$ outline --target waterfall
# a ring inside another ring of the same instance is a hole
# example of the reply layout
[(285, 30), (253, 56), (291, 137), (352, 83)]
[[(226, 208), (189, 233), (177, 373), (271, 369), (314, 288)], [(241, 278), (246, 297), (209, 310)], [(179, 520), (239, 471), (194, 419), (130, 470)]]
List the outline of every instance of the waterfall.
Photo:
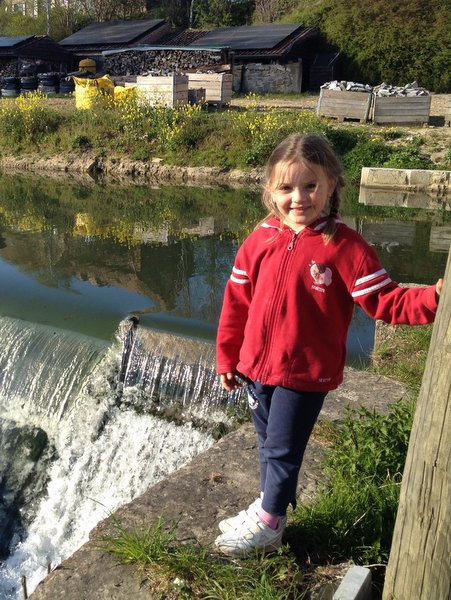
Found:
[(207, 421), (210, 427), (214, 421), (224, 422), (227, 408), (238, 403), (241, 396), (240, 392), (228, 393), (223, 389), (214, 370), (215, 352), (213, 343), (173, 335), (138, 326), (136, 317), (130, 322), (124, 321), (125, 330), (122, 336), (124, 345), (123, 360), (119, 377), (124, 402), (159, 415), (169, 413), (173, 419), (177, 412)]
[[(212, 348), (193, 341), (134, 327), (131, 321), (120, 323), (116, 340), (108, 346), (97, 340), (53, 328), (0, 317), (0, 339), (3, 349), (0, 358), (0, 446), (8, 460), (0, 459), (0, 484), (1, 500), (27, 501), (29, 505), (22, 511), (11, 501), (2, 515), (11, 523), (17, 515), (25, 514), (27, 518), (18, 518), (15, 529), (9, 531), (9, 556), (5, 557), (0, 569), (0, 599), (20, 600), (20, 576), (26, 575), (29, 593), (45, 577), (48, 564), (56, 566), (88, 540), (89, 531), (101, 520), (212, 445), (215, 439), (206, 426), (207, 422), (226, 421), (224, 395), (217, 389), (212, 368)], [(178, 406), (177, 418), (170, 420), (169, 406)], [(9, 472), (20, 470), (26, 477), (10, 477)], [(12, 465), (12, 455), (20, 457), (19, 465)], [(10, 446), (14, 438), (21, 452)], [(32, 483), (32, 490), (27, 489), (24, 480)], [(203, 423), (203, 428), (195, 427), (196, 420)]]

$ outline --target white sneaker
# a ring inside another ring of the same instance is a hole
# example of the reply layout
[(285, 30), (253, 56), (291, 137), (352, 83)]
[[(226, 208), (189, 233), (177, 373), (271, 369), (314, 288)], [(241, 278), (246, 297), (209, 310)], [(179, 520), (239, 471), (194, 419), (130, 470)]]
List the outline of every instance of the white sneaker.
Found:
[(240, 558), (244, 558), (255, 549), (265, 552), (270, 552), (278, 549), (282, 544), (282, 537), (286, 524), (286, 516), (280, 518), (279, 527), (274, 530), (267, 525), (256, 515), (248, 515), (247, 519), (237, 528), (227, 533), (224, 533), (216, 538), (215, 544), (219, 551), (227, 555)]
[(248, 508), (241, 511), (236, 516), (230, 517), (219, 522), (219, 528), (222, 533), (227, 533), (232, 531), (240, 527), (247, 519), (253, 515), (256, 516), (256, 511), (260, 508), (261, 504), (261, 497), (259, 497), (251, 503)]

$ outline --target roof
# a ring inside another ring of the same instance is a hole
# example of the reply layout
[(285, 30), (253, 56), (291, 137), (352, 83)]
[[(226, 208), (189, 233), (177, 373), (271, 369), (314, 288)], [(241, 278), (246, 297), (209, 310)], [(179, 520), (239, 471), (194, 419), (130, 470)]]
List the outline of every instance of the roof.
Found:
[(26, 35), (28, 36), (0, 36), (0, 48), (12, 48), (17, 45), (22, 43), (27, 40), (31, 39), (35, 36), (31, 35)]
[(80, 30), (59, 42), (63, 46), (88, 46), (107, 45), (112, 48), (115, 44), (128, 44), (133, 42), (147, 34), (151, 31), (158, 28), (166, 22), (162, 19), (153, 20), (144, 19), (140, 20), (127, 20), (93, 23)]
[(23, 59), (41, 59), (50, 62), (72, 63), (73, 59), (72, 55), (51, 38), (45, 35), (31, 35), (29, 36), (22, 36), (0, 37), (0, 56), (4, 57), (13, 58), (19, 57)]
[(269, 49), (274, 48), (283, 42), (287, 37), (291, 36), (300, 30), (305, 30), (304, 26), (300, 24), (270, 24), (272, 25), (252, 26), (243, 26), (224, 28), (218, 28), (205, 34), (204, 36), (191, 43), (191, 46), (226, 46), (233, 50), (246, 50)]

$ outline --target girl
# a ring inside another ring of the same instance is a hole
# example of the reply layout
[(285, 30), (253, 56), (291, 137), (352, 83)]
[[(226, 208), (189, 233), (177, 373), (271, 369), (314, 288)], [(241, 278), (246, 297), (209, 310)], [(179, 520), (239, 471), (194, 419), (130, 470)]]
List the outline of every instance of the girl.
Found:
[(217, 337), (217, 370), (225, 390), (233, 390), (241, 385), (240, 379), (247, 380), (249, 404), (258, 437), (261, 492), (260, 497), (236, 516), (220, 522), (221, 535), (214, 541), (219, 550), (231, 556), (245, 557), (253, 548), (268, 552), (280, 547), (289, 503), (295, 506), (297, 479), (306, 445), (327, 393), (342, 383), (346, 340), (355, 302), (373, 317), (392, 324), (425, 324), (433, 321), (442, 284), (440, 279), (434, 287), (401, 289), (382, 267), (373, 249), (354, 231), (341, 222), (338, 216), (341, 190), (344, 184), (340, 163), (325, 139), (315, 136), (291, 135), (277, 147), (268, 161), (263, 199), (269, 214), (240, 247), (226, 288)]

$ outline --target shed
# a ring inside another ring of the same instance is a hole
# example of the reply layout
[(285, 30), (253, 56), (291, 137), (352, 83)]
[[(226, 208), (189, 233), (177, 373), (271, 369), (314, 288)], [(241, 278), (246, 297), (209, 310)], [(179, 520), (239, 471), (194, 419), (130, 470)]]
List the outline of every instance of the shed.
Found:
[(15, 76), (27, 73), (33, 73), (53, 71), (66, 72), (72, 69), (74, 63), (74, 59), (73, 55), (48, 36), (42, 35), (28, 35), (24, 36), (0, 36), (0, 76)]
[(256, 26), (221, 27), (207, 33), (191, 43), (190, 46), (199, 48), (203, 46), (228, 48), (232, 61), (234, 77), (234, 90), (242, 92), (270, 92), (299, 91), (308, 89), (309, 70), (317, 50), (319, 31), (313, 27), (306, 27), (301, 24), (272, 24)]
[(134, 19), (132, 20), (124, 20), (93, 23), (59, 42), (62, 47), (70, 51), (79, 57), (90, 57), (98, 61), (102, 59), (102, 52), (111, 50), (124, 49), (138, 45), (157, 43), (159, 39), (170, 32), (170, 26), (162, 19)]

